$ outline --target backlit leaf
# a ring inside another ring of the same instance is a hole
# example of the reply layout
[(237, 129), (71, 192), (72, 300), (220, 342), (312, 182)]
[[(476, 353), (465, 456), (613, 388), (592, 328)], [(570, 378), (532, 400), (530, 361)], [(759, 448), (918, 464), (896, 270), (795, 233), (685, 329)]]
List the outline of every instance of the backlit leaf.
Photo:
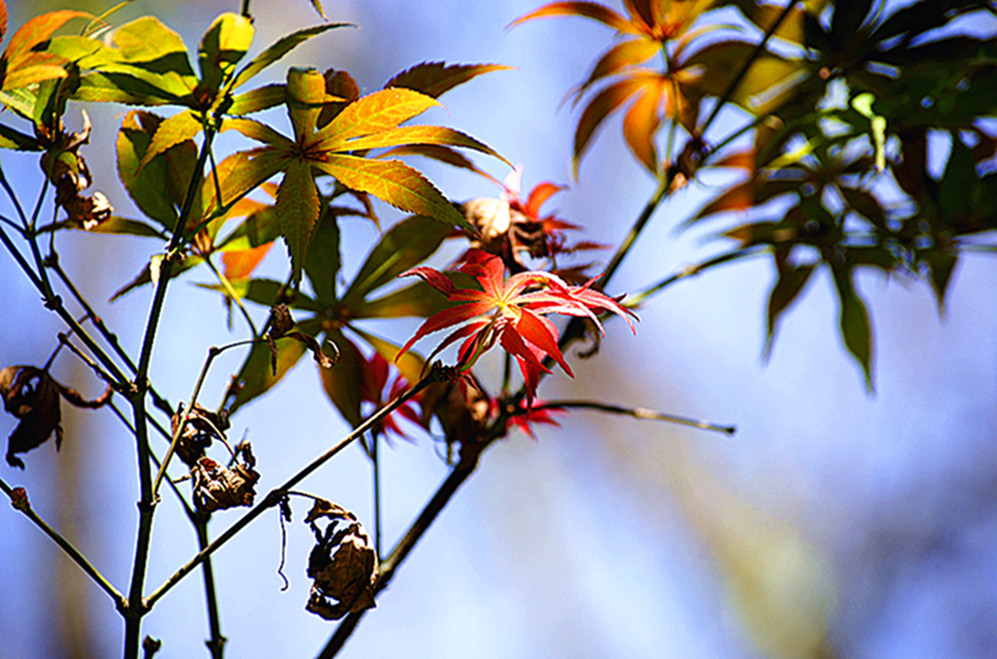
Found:
[(474, 138), (454, 129), (438, 126), (421, 125), (417, 126), (406, 126), (380, 131), (374, 134), (356, 138), (347, 142), (341, 146), (326, 146), (331, 150), (363, 150), (404, 145), (430, 145), (451, 146), (471, 149), (482, 152), (502, 160), (511, 166), (514, 166), (492, 149)]
[(346, 23), (333, 23), (315, 26), (297, 31), (280, 38), (249, 62), (237, 75), (233, 84), (233, 88), (240, 86), (285, 55), (306, 40), (332, 29), (353, 25)]
[(299, 144), (303, 144), (306, 138), (311, 136), (315, 131), (326, 95), (324, 77), (315, 69), (292, 68), (287, 73), (286, 100), (288, 110), (294, 129), (296, 139)]
[(13, 34), (4, 52), (4, 58), (7, 62), (8, 72), (20, 65), (19, 60), (30, 55), (34, 48), (51, 37), (53, 33), (69, 21), (75, 18), (93, 18), (89, 13), (71, 10), (60, 10), (47, 13), (34, 17), (29, 20)]
[[(233, 153), (219, 163), (216, 171), (207, 177), (204, 183), (204, 195), (206, 199), (206, 211), (216, 212), (219, 205), (223, 207), (234, 203), (285, 168), (291, 160), (289, 156), (267, 149), (257, 149)], [(220, 204), (216, 197), (214, 174), (218, 177), (222, 198)]]
[(591, 99), (583, 112), (576, 129), (574, 140), (573, 165), (576, 179), (580, 162), (595, 131), (607, 116), (640, 90), (646, 81), (638, 78), (628, 77), (610, 85)]
[(613, 75), (628, 67), (639, 65), (661, 52), (661, 44), (653, 40), (639, 37), (620, 42), (612, 47), (597, 61), (588, 77), (575, 92), (579, 97), (593, 84), (605, 77)]
[(508, 27), (513, 27), (529, 20), (546, 17), (561, 16), (579, 16), (589, 18), (602, 23), (620, 32), (627, 33), (636, 33), (637, 31), (634, 25), (624, 17), (613, 10), (598, 3), (583, 1), (567, 1), (563, 2), (552, 2), (542, 6), (520, 17), (511, 23)]
[(624, 137), (631, 150), (640, 162), (652, 173), (657, 173), (657, 154), (654, 142), (654, 136), (660, 124), (661, 89), (659, 85), (668, 83), (664, 81), (656, 85), (649, 85), (642, 89), (637, 98), (624, 115), (623, 126)]
[(232, 101), (228, 109), (227, 113), (231, 115), (245, 115), (271, 108), (283, 103), (286, 97), (285, 85), (274, 83), (233, 96)]
[(313, 229), (319, 215), (319, 201), (317, 188), (311, 174), (311, 166), (308, 162), (300, 160), (292, 160), (287, 167), (277, 195), (276, 207), (279, 224), (287, 245), (292, 265), (292, 276), (297, 281), (299, 277)]
[(131, 111), (124, 117), (117, 139), (117, 154), (118, 176), (134, 202), (145, 215), (155, 220), (171, 231), (174, 228), (179, 214), (164, 183), (169, 175), (166, 159), (161, 157), (153, 159), (143, 167), (139, 167), (152, 141), (152, 137), (163, 121), (160, 117), (152, 113), (143, 111)]
[(393, 128), (435, 106), (440, 106), (439, 102), (429, 96), (412, 90), (401, 88), (390, 88), (369, 94), (346, 106), (338, 116), (314, 136), (312, 142), (319, 149), (332, 149), (334, 145), (342, 145), (352, 138), (358, 137)]
[(449, 301), (426, 283), (419, 281), (414, 284), (372, 300), (359, 302), (350, 307), (352, 313), (359, 318), (427, 317), (441, 311), (449, 305)]
[(492, 64), (479, 64), (475, 65), (461, 64), (454, 64), (448, 65), (443, 62), (426, 62), (414, 66), (407, 70), (396, 75), (386, 83), (384, 87), (402, 87), (414, 90), (435, 98), (455, 87), (466, 82), (479, 75), (497, 70), (510, 70), (511, 67)]
[(202, 126), (196, 115), (191, 110), (185, 110), (162, 121), (157, 128), (147, 149), (138, 167), (143, 168), (152, 158), (170, 148), (186, 140), (190, 140), (200, 132)]
[(357, 305), (372, 291), (395, 279), (400, 274), (421, 263), (437, 250), (444, 239), (450, 232), (450, 227), (426, 217), (417, 215), (401, 220), (384, 234), (368, 255), (343, 297), (344, 304), (349, 307)]
[(224, 78), (245, 55), (252, 43), (254, 32), (252, 21), (248, 17), (228, 12), (217, 17), (203, 36), (200, 46), (198, 58), (203, 87), (214, 91), (218, 90)]
[(346, 155), (329, 155), (326, 161), (312, 163), (320, 170), (334, 177), (348, 188), (370, 194), (404, 211), (427, 216), (474, 231), (469, 223), (429, 180), (416, 170), (398, 161), (392, 160), (372, 160)]

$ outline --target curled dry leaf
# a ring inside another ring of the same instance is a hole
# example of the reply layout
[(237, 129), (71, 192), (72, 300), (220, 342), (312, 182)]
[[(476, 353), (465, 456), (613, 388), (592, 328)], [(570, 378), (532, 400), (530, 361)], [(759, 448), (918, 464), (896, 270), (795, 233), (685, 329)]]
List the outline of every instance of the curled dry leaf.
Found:
[(91, 195), (86, 195), (82, 192), (92, 184), (92, 176), (85, 159), (79, 152), (80, 148), (89, 142), (92, 124), (85, 110), (83, 116), (83, 129), (78, 132), (60, 130), (50, 140), (45, 153), (41, 159), (41, 167), (56, 190), (56, 203), (66, 209), (69, 223), (86, 230), (91, 230), (111, 217), (114, 209), (106, 196), (100, 192), (95, 192)]
[(458, 444), (463, 457), (471, 457), (470, 453), (464, 456), (465, 451), (473, 452), (483, 446), (487, 436), (486, 430), (492, 415), (493, 405), (491, 397), (486, 393), (472, 372), (430, 385), (424, 392), (421, 405), (423, 425), (428, 428), (431, 416), (436, 416), (440, 423), (449, 449)]
[[(307, 575), (314, 580), (306, 610), (328, 620), (337, 620), (351, 612), (358, 612), (375, 606), (373, 587), (377, 580), (379, 572), (378, 559), (369, 535), (353, 513), (327, 500), (318, 499), (304, 521), (310, 525), (316, 538), (316, 544), (309, 556)], [(324, 530), (317, 523), (324, 518), (329, 521)]]
[(333, 358), (327, 355), (315, 337), (300, 331), (290, 331), (295, 325), (289, 309), (285, 303), (280, 303), (270, 308), (270, 328), (266, 337), (271, 353), (271, 366), (272, 372), (276, 377), (278, 353), (276, 343), (276, 339), (284, 337), (292, 338), (304, 344), (311, 351), (316, 362), (324, 369), (330, 369), (339, 361), (340, 353), (338, 347), (332, 341), (327, 342), (333, 352)]
[(243, 462), (235, 464), (232, 468), (223, 467), (213, 460), (205, 456), (200, 457), (191, 468), (191, 476), (193, 480), (193, 500), (198, 511), (207, 513), (239, 506), (252, 506), (255, 499), (255, 486), (261, 475), (254, 470), (255, 460), (248, 442), (243, 442), (237, 447), (236, 456), (242, 455)]
[(225, 432), (230, 426), (227, 412), (223, 410), (218, 413), (212, 412), (195, 403), (191, 411), (184, 413), (183, 404), (171, 420), (171, 430), (175, 434), (182, 419), (186, 418), (183, 431), (178, 441), (176, 451), (178, 456), (189, 466), (194, 466), (198, 459), (204, 456), (206, 448), (211, 445), (213, 439), (225, 440)]
[(61, 445), (63, 434), (61, 423), (60, 395), (76, 407), (99, 408), (111, 398), (113, 390), (109, 386), (102, 395), (91, 401), (86, 400), (75, 390), (59, 383), (45, 371), (33, 366), (18, 365), (4, 368), (0, 373), (0, 394), (3, 398), (5, 410), (21, 421), (9, 437), (6, 458), (8, 464), (21, 469), (25, 468), (25, 463), (14, 455), (25, 453), (43, 444), (55, 432), (57, 450)]

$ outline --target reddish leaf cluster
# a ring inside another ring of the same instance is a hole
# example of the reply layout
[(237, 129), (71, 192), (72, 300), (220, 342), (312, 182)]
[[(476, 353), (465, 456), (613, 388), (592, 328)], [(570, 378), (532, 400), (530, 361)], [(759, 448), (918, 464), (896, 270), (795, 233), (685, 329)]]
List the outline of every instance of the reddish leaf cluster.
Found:
[(468, 251), (458, 271), (474, 278), (481, 288), (458, 287), (443, 273), (426, 266), (411, 269), (401, 276), (418, 276), (457, 304), (428, 318), (403, 347), (400, 354), (405, 352), (417, 341), (428, 334), (450, 327), (459, 326), (433, 352), (429, 359), (457, 340), (464, 339), (459, 350), (458, 367), (464, 372), (471, 368), (480, 356), (497, 343), (516, 359), (526, 383), (528, 399), (534, 398), (541, 373), (551, 372), (543, 362), (545, 358), (553, 359), (569, 376), (573, 374), (558, 345), (559, 331), (547, 315), (553, 313), (590, 319), (602, 330), (597, 314), (613, 313), (623, 317), (635, 332), (631, 318), (637, 316), (614, 299), (592, 288), (593, 279), (581, 286), (573, 286), (551, 273), (536, 271), (518, 273), (506, 279), (504, 264), (499, 257), (473, 249)]

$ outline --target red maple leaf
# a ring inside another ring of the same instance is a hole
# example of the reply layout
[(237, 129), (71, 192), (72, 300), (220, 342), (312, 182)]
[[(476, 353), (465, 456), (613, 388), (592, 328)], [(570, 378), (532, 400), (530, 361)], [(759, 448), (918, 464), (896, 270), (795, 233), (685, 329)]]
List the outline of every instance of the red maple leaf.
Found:
[(458, 270), (475, 278), (481, 288), (459, 288), (441, 272), (426, 266), (411, 269), (400, 276), (417, 276), (458, 304), (428, 318), (398, 353), (403, 354), (417, 341), (428, 334), (450, 327), (459, 326), (438, 345), (429, 359), (459, 339), (464, 339), (459, 350), (458, 367), (466, 373), (481, 355), (497, 343), (516, 359), (525, 380), (529, 402), (534, 397), (541, 372), (551, 372), (543, 363), (545, 356), (553, 359), (569, 376), (573, 374), (558, 345), (559, 330), (545, 315), (553, 313), (590, 318), (603, 331), (597, 315), (607, 311), (623, 317), (634, 332), (631, 318), (637, 316), (613, 298), (591, 288), (592, 280), (581, 286), (573, 286), (551, 273), (539, 271), (518, 273), (506, 279), (504, 265), (501, 258), (473, 248), (465, 255), (463, 264)]

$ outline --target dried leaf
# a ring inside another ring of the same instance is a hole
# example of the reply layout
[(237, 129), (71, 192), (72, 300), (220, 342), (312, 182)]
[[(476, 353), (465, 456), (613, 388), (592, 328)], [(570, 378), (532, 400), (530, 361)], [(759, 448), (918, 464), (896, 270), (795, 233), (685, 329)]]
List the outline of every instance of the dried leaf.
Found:
[[(311, 527), (318, 541), (309, 556), (307, 575), (314, 580), (306, 610), (328, 620), (338, 620), (350, 612), (358, 612), (375, 606), (374, 588), (379, 572), (377, 555), (369, 536), (354, 514), (331, 502), (324, 500), (317, 500), (305, 520)], [(327, 517), (328, 523), (324, 531), (319, 528), (316, 521)]]

